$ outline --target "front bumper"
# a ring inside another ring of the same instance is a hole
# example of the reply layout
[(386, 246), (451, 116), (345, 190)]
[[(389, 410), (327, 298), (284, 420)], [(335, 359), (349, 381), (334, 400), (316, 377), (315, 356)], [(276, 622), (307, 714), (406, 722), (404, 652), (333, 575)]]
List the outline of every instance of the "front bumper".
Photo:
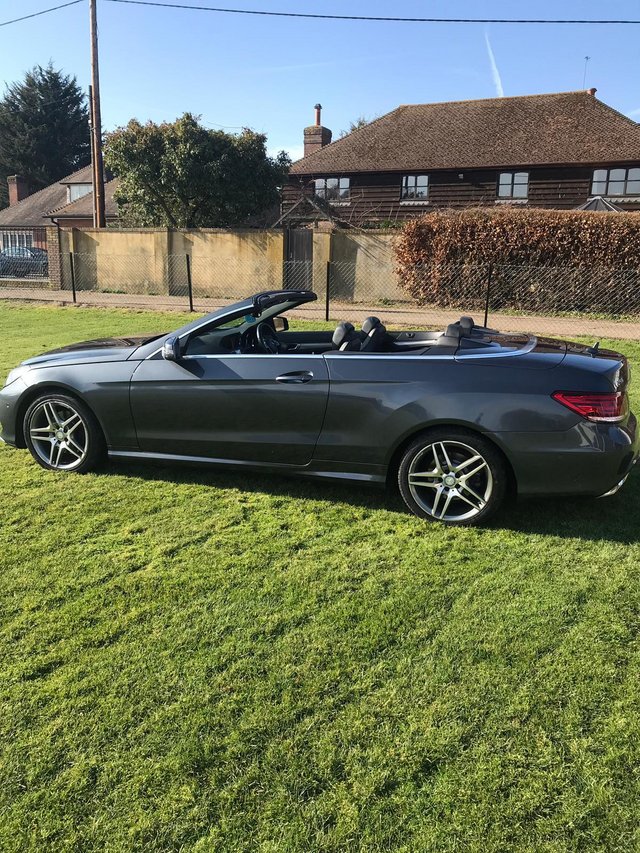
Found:
[(10, 384), (0, 390), (0, 440), (10, 445), (16, 446), (18, 440), (18, 436), (20, 432), (18, 421), (18, 413), (20, 400), (27, 387), (22, 378), (18, 378)]
[(635, 416), (631, 413), (623, 424), (596, 423), (581, 421), (569, 430), (556, 433), (499, 433), (497, 437), (514, 470), (520, 494), (535, 495), (567, 495), (602, 496), (615, 493), (623, 484), (637, 460), (640, 452), (640, 434)]

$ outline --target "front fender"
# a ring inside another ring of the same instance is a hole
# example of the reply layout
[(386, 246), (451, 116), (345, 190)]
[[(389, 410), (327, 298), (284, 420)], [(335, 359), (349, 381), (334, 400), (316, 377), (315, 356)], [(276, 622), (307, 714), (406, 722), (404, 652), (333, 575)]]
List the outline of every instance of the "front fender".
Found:
[(7, 443), (24, 446), (24, 439), (22, 435), (22, 419), (30, 403), (42, 393), (56, 390), (79, 398), (92, 410), (102, 428), (108, 448), (116, 450), (137, 450), (138, 446), (129, 401), (130, 378), (138, 363), (124, 362), (112, 362), (64, 366), (33, 368), (0, 392), (0, 419), (3, 425), (2, 436)]

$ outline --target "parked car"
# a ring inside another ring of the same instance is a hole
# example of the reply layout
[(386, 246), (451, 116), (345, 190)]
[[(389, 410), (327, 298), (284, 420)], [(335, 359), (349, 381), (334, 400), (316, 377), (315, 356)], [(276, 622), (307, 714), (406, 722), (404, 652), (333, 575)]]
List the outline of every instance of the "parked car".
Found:
[(46, 250), (40, 248), (24, 247), (11, 247), (0, 251), (0, 276), (8, 278), (48, 278), (48, 254)]
[(395, 483), (409, 509), (421, 518), (452, 524), (478, 524), (497, 511), (509, 490), (526, 495), (611, 495), (622, 485), (639, 453), (636, 419), (628, 408), (629, 369), (624, 355), (564, 341), (494, 332), (463, 317), (440, 332), (419, 330), (389, 332), (378, 318), (368, 317), (360, 331), (344, 321), (333, 331), (291, 331), (281, 313), (317, 299), (310, 291), (268, 291), (217, 311), (169, 334), (90, 341), (65, 347), (27, 360), (10, 373), (0, 395), (1, 436), (7, 443), (30, 450), (38, 464), (52, 470), (84, 472), (94, 469), (105, 458), (171, 460), (285, 472), (379, 484)]

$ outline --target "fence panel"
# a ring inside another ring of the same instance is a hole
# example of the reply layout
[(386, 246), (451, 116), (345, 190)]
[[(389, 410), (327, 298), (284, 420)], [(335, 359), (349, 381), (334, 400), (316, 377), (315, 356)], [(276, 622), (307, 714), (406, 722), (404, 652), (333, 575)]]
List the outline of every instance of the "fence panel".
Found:
[(567, 337), (623, 337), (640, 339), (640, 268), (611, 269), (495, 264), (420, 264), (399, 273), (391, 264), (316, 261), (275, 261), (266, 255), (245, 260), (147, 252), (132, 254), (81, 253), (52, 255), (47, 261), (57, 269), (57, 285), (43, 278), (0, 278), (0, 296), (102, 305), (207, 311), (242, 299), (261, 290), (314, 289), (319, 299), (299, 309), (299, 316), (315, 320), (359, 322), (373, 313), (389, 325), (440, 328), (464, 314), (471, 314), (477, 322), (507, 331), (525, 331)]

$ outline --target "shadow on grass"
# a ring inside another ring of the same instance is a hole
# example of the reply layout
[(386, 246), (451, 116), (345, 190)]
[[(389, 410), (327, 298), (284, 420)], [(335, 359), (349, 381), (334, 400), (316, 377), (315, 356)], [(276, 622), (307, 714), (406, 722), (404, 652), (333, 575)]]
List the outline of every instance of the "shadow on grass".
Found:
[[(488, 529), (598, 541), (607, 541), (631, 544), (640, 541), (640, 471), (634, 471), (618, 495), (602, 499), (578, 497), (507, 499), (507, 504), (487, 525)], [(286, 474), (268, 474), (239, 470), (204, 469), (178, 463), (146, 463), (110, 461), (102, 473), (137, 477), (144, 480), (203, 485), (223, 489), (238, 489), (250, 493), (262, 493), (289, 499), (311, 499), (337, 502), (395, 513), (400, 517), (411, 517), (398, 494), (390, 486), (386, 489), (356, 482), (345, 483)]]

